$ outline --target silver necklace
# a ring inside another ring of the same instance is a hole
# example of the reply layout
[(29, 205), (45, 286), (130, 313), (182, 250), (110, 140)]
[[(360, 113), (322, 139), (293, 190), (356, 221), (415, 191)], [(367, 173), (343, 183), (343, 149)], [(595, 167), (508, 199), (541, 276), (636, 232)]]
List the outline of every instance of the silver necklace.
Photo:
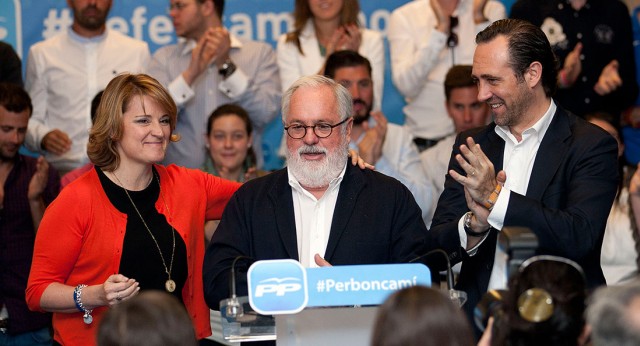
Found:
[[(156, 239), (150, 230), (141, 214), (129, 194), (127, 190), (114, 172), (111, 172), (125, 192), (127, 196), (141, 220), (146, 229), (153, 240), (158, 250), (166, 273), (167, 273), (168, 277), (167, 281), (165, 283), (165, 290), (171, 293), (175, 291), (176, 287), (175, 281), (171, 279), (171, 274), (175, 251), (175, 230), (170, 224), (173, 243), (171, 259), (169, 267), (167, 267), (164, 257), (158, 243)], [(158, 183), (160, 191), (161, 196), (166, 208), (170, 216), (171, 214), (163, 194), (160, 183), (159, 178), (152, 173), (155, 177)]]

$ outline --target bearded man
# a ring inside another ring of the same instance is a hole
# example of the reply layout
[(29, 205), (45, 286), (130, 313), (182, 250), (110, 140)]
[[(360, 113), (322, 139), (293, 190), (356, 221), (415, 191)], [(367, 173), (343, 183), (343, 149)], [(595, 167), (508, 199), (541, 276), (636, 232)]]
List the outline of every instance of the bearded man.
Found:
[[(375, 171), (361, 169), (348, 164), (348, 148), (353, 122), (351, 117), (353, 104), (349, 91), (331, 79), (317, 75), (300, 78), (283, 95), (282, 110), (287, 146), (287, 167), (264, 177), (252, 180), (244, 184), (231, 199), (225, 210), (220, 224), (205, 255), (204, 272), (205, 299), (211, 308), (218, 309), (220, 300), (229, 298), (229, 267), (236, 257), (245, 256), (254, 260), (277, 259), (296, 259), (305, 267), (335, 265), (378, 264), (406, 262), (417, 257), (423, 246), (427, 231), (421, 216), (421, 211), (410, 191), (398, 181)], [(246, 274), (241, 269), (236, 276), (238, 296), (247, 295)]]
[(33, 101), (33, 113), (29, 120), (25, 144), (31, 150), (41, 153), (50, 164), (62, 175), (89, 162), (86, 151), (89, 134), (89, 129), (92, 125), (90, 114), (91, 102), (97, 93), (105, 88), (109, 81), (118, 74), (125, 72), (143, 72), (151, 59), (147, 43), (127, 36), (117, 31), (107, 28), (106, 22), (113, 0), (67, 0), (68, 7), (73, 13), (73, 23), (70, 27), (51, 37), (32, 46), (27, 60), (25, 87)]

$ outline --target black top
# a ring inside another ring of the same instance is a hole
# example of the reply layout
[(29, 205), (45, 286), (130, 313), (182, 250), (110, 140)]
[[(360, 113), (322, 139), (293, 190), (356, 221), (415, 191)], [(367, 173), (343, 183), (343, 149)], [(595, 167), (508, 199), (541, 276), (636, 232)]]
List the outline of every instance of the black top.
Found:
[[(142, 222), (138, 214), (132, 205), (123, 188), (112, 182), (100, 169), (95, 167), (103, 188), (111, 203), (121, 212), (127, 214), (127, 222), (120, 265), (120, 274), (139, 282), (141, 290), (160, 290), (165, 291), (165, 283), (168, 277), (157, 247), (149, 232)], [(158, 243), (168, 269), (171, 262), (173, 242), (171, 232), (175, 233), (175, 253), (170, 278), (176, 282), (176, 289), (172, 294), (182, 301), (181, 293), (187, 277), (188, 271), (185, 241), (169, 224), (164, 215), (160, 214), (155, 207), (156, 200), (161, 199), (158, 174), (154, 167), (153, 171), (154, 177), (149, 186), (140, 191), (128, 191), (129, 195)], [(173, 213), (177, 211), (169, 210)]]

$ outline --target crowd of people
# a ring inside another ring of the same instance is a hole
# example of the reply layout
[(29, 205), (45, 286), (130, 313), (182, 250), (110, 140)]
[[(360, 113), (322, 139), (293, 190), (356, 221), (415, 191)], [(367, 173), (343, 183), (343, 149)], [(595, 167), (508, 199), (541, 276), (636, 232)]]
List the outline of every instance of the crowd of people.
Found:
[[(44, 345), (195, 344), (211, 335), (210, 311), (229, 296), (229, 269), (236, 260), (296, 259), (305, 267), (409, 262), (419, 258), (436, 275), (448, 266), (423, 254), (439, 248), (459, 270), (454, 287), (468, 295), (461, 310), (434, 288), (414, 287), (394, 293), (379, 309), (372, 345), (599, 345), (640, 343), (640, 170), (626, 158), (640, 156), (624, 144), (640, 99), (633, 47), (632, 22), (627, 5), (618, 0), (517, 0), (509, 10), (498, 0), (412, 0), (392, 11), (387, 32), (392, 64), (385, 67), (383, 34), (361, 26), (359, 0), (296, 0), (292, 6), (293, 27), (275, 45), (238, 38), (224, 27), (225, 0), (167, 0), (178, 42), (151, 53), (146, 43), (106, 27), (113, 0), (68, 0), (74, 20), (69, 29), (30, 47), (23, 80), (20, 60), (9, 44), (0, 44), (0, 345)], [(508, 271), (509, 254), (498, 244), (503, 228), (527, 227), (537, 240), (536, 256), (524, 262), (515, 274)], [(263, 170), (262, 134), (268, 123), (280, 116), (284, 128), (281, 147), (286, 166), (274, 171)], [(384, 82), (393, 84), (405, 99), (404, 124), (392, 124), (382, 112)], [(473, 322), (477, 304), (494, 290), (506, 290), (483, 328)], [(246, 262), (236, 272), (237, 295), (248, 294)], [(384, 68), (391, 69), (392, 81), (384, 81)], [(22, 146), (36, 157), (19, 153)]]

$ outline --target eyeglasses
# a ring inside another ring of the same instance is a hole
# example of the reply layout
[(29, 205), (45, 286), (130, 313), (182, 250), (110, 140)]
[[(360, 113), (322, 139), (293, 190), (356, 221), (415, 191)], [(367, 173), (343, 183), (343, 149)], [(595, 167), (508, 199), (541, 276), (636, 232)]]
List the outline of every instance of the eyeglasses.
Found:
[(312, 128), (315, 135), (320, 138), (325, 138), (330, 136), (332, 132), (333, 128), (341, 125), (348, 121), (351, 118), (349, 117), (338, 123), (333, 125), (325, 123), (318, 123), (310, 126), (297, 124), (291, 125), (284, 128), (287, 133), (291, 138), (296, 139), (301, 139), (306, 136), (307, 130), (308, 128)]
[(181, 11), (185, 8), (189, 6), (192, 3), (174, 2), (176, 3), (171, 3), (169, 6), (168, 11), (177, 10), (177, 11)]
[(457, 34), (453, 32), (453, 29), (458, 26), (459, 22), (458, 17), (452, 17), (454, 16), (450, 17), (450, 23), (449, 36), (447, 40), (447, 46), (450, 47), (454, 47), (458, 45), (458, 36)]

